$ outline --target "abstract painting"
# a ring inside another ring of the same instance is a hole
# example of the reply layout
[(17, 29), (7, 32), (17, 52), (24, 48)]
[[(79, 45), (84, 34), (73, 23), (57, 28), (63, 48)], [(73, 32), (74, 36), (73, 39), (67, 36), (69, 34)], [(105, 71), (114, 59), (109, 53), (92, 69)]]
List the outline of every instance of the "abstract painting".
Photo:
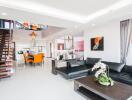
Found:
[(91, 50), (94, 51), (103, 51), (104, 49), (104, 37), (94, 37), (96, 38), (91, 38)]

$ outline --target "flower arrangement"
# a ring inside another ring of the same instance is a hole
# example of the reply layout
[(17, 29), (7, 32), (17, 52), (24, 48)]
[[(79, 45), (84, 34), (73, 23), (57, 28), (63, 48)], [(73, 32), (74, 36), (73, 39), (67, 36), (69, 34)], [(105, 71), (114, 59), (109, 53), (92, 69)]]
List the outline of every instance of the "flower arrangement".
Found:
[(110, 86), (108, 85), (113, 86), (114, 85), (114, 81), (109, 77), (109, 67), (105, 64), (101, 62), (96, 63), (93, 67), (92, 70), (92, 71), (97, 70), (95, 74), (96, 80), (101, 84), (106, 86)]

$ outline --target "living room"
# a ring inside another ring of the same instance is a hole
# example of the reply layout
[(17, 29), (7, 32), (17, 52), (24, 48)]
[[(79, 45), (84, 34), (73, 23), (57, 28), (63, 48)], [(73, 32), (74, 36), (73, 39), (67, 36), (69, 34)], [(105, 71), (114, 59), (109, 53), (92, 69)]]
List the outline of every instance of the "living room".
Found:
[[(1, 38), (0, 43), (1, 48), (0, 52), (4, 52), (4, 47), (2, 44), (7, 41), (8, 38), (10, 42), (8, 46), (8, 54), (4, 60), (1, 57), (0, 64), (0, 96), (1, 100), (45, 100), (43, 99), (52, 100), (74, 100), (72, 99), (81, 100), (132, 100), (132, 63), (130, 59), (132, 59), (132, 15), (131, 10), (132, 6), (132, 0), (113, 0), (109, 1), (101, 0), (100, 2), (96, 0), (90, 1), (91, 0), (86, 0), (83, 2), (80, 0), (75, 4), (75, 0), (68, 1), (64, 0), (47, 1), (47, 0), (42, 1), (32, 0), (24, 1), (10, 0), (13, 2), (9, 3), (8, 1), (0, 0), (0, 6), (1, 10), (0, 11), (1, 15), (0, 19), (1, 35), (0, 33)], [(14, 24), (13, 29), (11, 28), (11, 24), (7, 25), (7, 23), (3, 25), (3, 20), (10, 23), (10, 22)], [(7, 68), (9, 71), (7, 77), (3, 77), (3, 72), (7, 74)], [(4, 37), (5, 32), (9, 33), (9, 38)], [(22, 26), (21, 28), (17, 26), (16, 21)], [(41, 60), (37, 56), (41, 54)], [(13, 49), (12, 53), (10, 49)], [(7, 26), (10, 28), (5, 28)]]

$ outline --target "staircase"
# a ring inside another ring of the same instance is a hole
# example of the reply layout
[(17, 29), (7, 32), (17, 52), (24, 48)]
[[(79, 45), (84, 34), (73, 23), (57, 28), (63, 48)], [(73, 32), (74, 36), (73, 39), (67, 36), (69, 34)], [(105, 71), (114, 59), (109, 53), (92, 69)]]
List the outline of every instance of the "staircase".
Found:
[(10, 38), (10, 35), (9, 30), (3, 29), (1, 30), (0, 31), (0, 61), (5, 61), (8, 54), (9, 48), (9, 44), (10, 40), (9, 42)]
[[(14, 70), (13, 64), (14, 52), (14, 47), (11, 45), (13, 45), (12, 38), (13, 30), (11, 28), (7, 29), (6, 29), (2, 27), (1, 29), (0, 27), (0, 79), (3, 78), (9, 77), (13, 74)], [(12, 26), (10, 25), (12, 21), (9, 21), (9, 25)], [(0, 25), (3, 26), (5, 25)]]

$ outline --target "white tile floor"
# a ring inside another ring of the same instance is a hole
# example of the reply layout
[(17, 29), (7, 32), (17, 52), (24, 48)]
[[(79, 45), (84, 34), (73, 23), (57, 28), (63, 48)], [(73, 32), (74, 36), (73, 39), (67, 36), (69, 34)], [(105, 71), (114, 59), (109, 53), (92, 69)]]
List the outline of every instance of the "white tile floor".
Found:
[(56, 75), (51, 74), (51, 66), (49, 60), (46, 60), (45, 64), (43, 67), (39, 66), (34, 67), (28, 66), (27, 65), (24, 69), (24, 66), (20, 66), (20, 65), (17, 66), (15, 75), (13, 75), (13, 77), (1, 80), (0, 81), (0, 100), (87, 100), (74, 91), (73, 81), (69, 81), (64, 79), (64, 78), (59, 75), (56, 76)]

